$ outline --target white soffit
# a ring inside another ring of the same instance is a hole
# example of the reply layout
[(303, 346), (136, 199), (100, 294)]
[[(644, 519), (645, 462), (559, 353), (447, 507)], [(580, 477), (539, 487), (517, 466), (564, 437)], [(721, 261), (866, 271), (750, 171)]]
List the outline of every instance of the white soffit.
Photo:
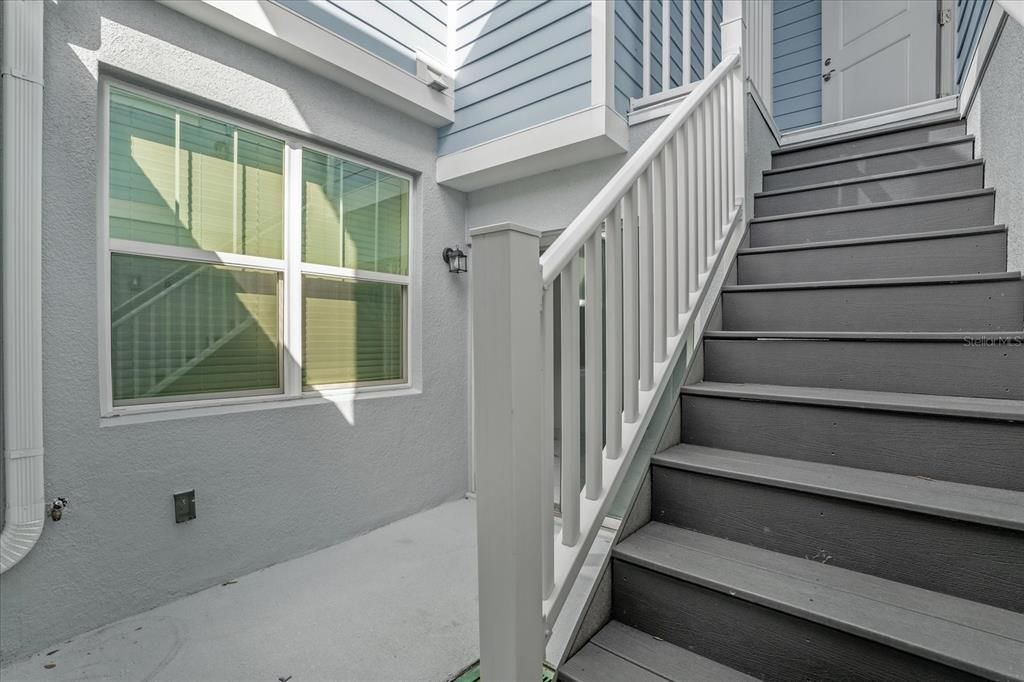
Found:
[(598, 105), (492, 140), (455, 152), (438, 157), (436, 171), (437, 183), (463, 191), (472, 191), (540, 173), (627, 152), (629, 139), (628, 125), (619, 115), (606, 106)]

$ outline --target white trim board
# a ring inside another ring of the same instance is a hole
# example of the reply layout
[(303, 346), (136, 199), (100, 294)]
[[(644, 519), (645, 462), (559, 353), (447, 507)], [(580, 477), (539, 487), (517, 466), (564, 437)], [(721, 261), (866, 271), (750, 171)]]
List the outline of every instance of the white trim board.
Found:
[(526, 129), (455, 152), (437, 157), (436, 178), (438, 183), (462, 191), (472, 191), (540, 173), (626, 152), (629, 139), (628, 126), (624, 119), (609, 106), (597, 105)]
[(972, 58), (962, 82), (959, 103), (959, 110), (961, 117), (965, 117), (970, 110), (1002, 32), (1008, 18), (1007, 14), (999, 2), (993, 2), (988, 13)]
[(952, 95), (947, 97), (939, 98), (879, 112), (784, 133), (781, 137), (781, 147), (841, 137), (875, 129), (882, 129), (913, 120), (924, 122), (930, 119), (944, 119), (958, 111), (958, 96)]
[(378, 57), (328, 30), (269, 0), (158, 0), (164, 5), (252, 45), (434, 126), (441, 126), (454, 121), (454, 98), (453, 93), (436, 91), (414, 75)]

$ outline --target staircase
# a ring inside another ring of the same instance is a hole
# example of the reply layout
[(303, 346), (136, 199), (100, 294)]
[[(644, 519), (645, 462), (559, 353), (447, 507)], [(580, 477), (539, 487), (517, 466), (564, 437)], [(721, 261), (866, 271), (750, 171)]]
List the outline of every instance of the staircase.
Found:
[(994, 223), (994, 190), (983, 188), (983, 161), (973, 159), (973, 140), (956, 120), (776, 151), (755, 201), (755, 218), (720, 301), (721, 330), (703, 335), (703, 379), (681, 390), (682, 443), (655, 456), (650, 471), (650, 520), (614, 547), (611, 568), (611, 620), (560, 669), (558, 679), (574, 681), (719, 680), (869, 680), (1024, 679), (1024, 284), (1019, 273), (1006, 273), (1006, 228)]

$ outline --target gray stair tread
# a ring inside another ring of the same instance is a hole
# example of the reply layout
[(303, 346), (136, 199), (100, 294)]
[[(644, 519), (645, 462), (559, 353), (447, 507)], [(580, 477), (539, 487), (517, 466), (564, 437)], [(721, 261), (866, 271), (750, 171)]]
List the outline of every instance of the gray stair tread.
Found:
[(820, 183), (754, 193), (755, 199), (797, 193), (811, 190), (832, 188), (861, 183), (940, 172), (960, 168), (965, 168), (984, 165), (982, 160), (969, 160), (923, 168), (919, 168), (845, 178), (840, 180), (833, 180)]
[(864, 204), (812, 210), (787, 214), (779, 214), (753, 218), (749, 223), (776, 222), (789, 219), (811, 217), (841, 213), (884, 209), (889, 207), (911, 205), (976, 196), (992, 195), (996, 192), (992, 187), (974, 190), (946, 193), (939, 195)]
[(653, 456), (652, 462), (656, 465), (863, 502), (988, 525), (1024, 531), (1024, 493), (1015, 491), (934, 480), (927, 478), (740, 452), (690, 444), (681, 444)]
[(971, 334), (943, 332), (897, 332), (863, 331), (742, 331), (716, 330), (704, 332), (703, 338), (713, 339), (798, 339), (887, 341), (904, 341), (913, 342), (926, 341), (963, 343), (966, 335), (973, 339), (992, 342), (1005, 341), (1014, 342), (1019, 339), (1024, 340), (1024, 332), (979, 332)]
[(954, 284), (980, 282), (993, 282), (1021, 280), (1021, 272), (1002, 272), (992, 273), (886, 278), (879, 278), (848, 280), (833, 280), (810, 282), (791, 282), (768, 284), (730, 285), (722, 287), (724, 292), (764, 291), (781, 290), (890, 286), (907, 286), (941, 284)]
[(927, 240), (1002, 232), (1006, 233), (1007, 229), (1004, 224), (990, 226), (970, 227), (954, 229), (859, 238), (790, 244), (762, 247), (749, 247), (738, 249), (737, 256), (831, 248), (849, 247), (910, 241)]
[(1024, 401), (1001, 399), (945, 396), (832, 388), (804, 387), (760, 384), (740, 384), (709, 382), (703, 382), (682, 387), (683, 395), (693, 395), (774, 402), (805, 403), (859, 409), (904, 412), (933, 415), (1008, 421), (1024, 421)]
[(614, 548), (615, 557), (713, 590), (882, 643), (977, 675), (1016, 679), (1024, 675), (1024, 616), (1013, 612), (804, 559), (793, 557), (663, 524), (652, 521)]
[(609, 623), (591, 639), (591, 643), (665, 679), (682, 681), (747, 682), (754, 679), (740, 672), (698, 655), (688, 650), (614, 620)]
[(559, 679), (577, 682), (622, 682), (627, 680), (638, 682), (664, 682), (665, 678), (630, 662), (592, 643), (588, 643), (559, 669)]
[[(836, 159), (829, 159), (775, 169), (769, 169), (762, 171), (762, 175), (774, 175), (783, 174), (789, 171), (795, 171), (847, 162), (852, 162), (881, 156), (894, 155), (929, 148), (960, 144), (964, 142), (974, 141), (974, 135), (966, 135), (958, 137), (908, 145), (847, 156)], [(785, 153), (786, 149), (781, 149), (778, 153)]]

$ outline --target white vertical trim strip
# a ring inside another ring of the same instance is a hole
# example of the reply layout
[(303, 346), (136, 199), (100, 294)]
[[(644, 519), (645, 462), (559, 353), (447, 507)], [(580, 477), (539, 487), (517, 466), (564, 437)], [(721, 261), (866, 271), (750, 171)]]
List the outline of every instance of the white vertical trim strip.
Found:
[(550, 596), (554, 588), (554, 569), (553, 565), (554, 545), (554, 416), (555, 412), (554, 393), (554, 290), (552, 286), (543, 290), (541, 332), (542, 336), (543, 368), (541, 379), (541, 492), (542, 511), (541, 515), (542, 594), (545, 599)]
[(109, 211), (109, 112), (110, 92), (109, 83), (102, 78), (99, 85), (99, 128), (97, 138), (97, 258), (98, 290), (97, 294), (98, 314), (99, 380), (101, 414), (109, 413), (112, 409), (112, 368), (110, 290)]
[(614, 3), (601, 0), (591, 0), (591, 105), (605, 105), (614, 108), (614, 28), (615, 24)]
[(286, 267), (284, 276), (283, 315), (283, 329), (282, 340), (284, 360), (283, 365), (283, 388), (286, 395), (300, 395), (302, 391), (302, 301), (302, 273), (301, 269), (302, 251), (302, 144), (295, 140), (287, 140), (285, 147), (284, 171), (285, 193), (285, 252)]

